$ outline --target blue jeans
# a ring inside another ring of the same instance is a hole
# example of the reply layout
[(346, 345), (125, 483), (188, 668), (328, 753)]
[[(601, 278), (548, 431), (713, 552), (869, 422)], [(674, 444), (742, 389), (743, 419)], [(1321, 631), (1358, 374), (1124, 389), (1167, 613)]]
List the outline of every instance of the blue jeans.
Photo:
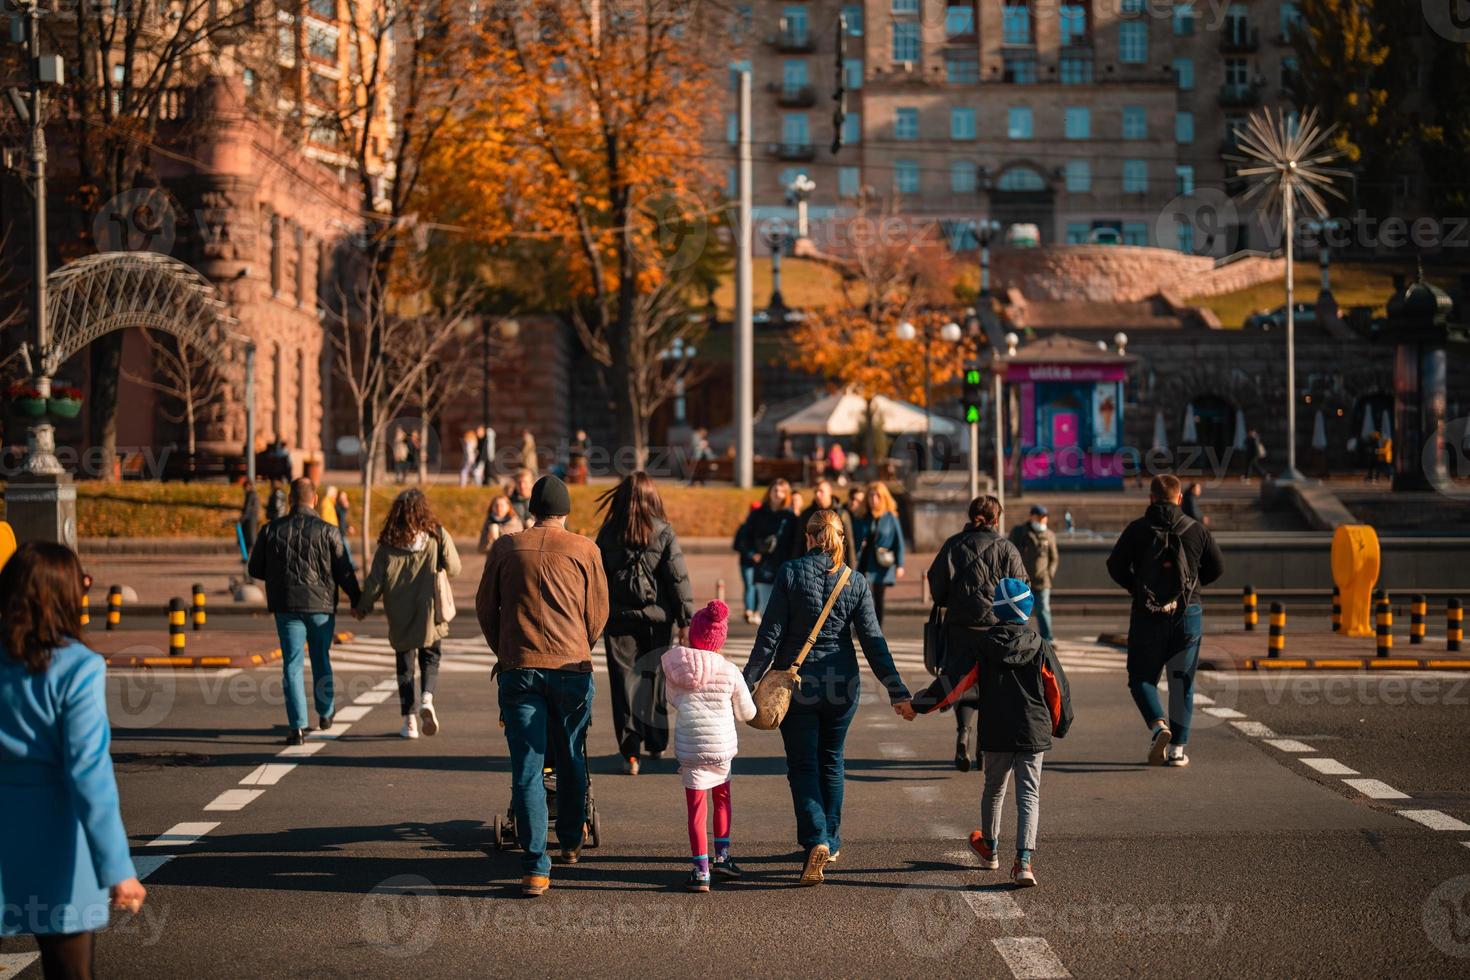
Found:
[(334, 680), (329, 655), (335, 624), (335, 613), (275, 613), (275, 621), (282, 652), (283, 684), (288, 725), (293, 729), (305, 729), (308, 721), (304, 680), (304, 648), (309, 649), (313, 679), (313, 701), (318, 715), (324, 717), (334, 713)]
[(1183, 745), (1188, 742), (1193, 711), (1193, 687), (1202, 633), (1202, 606), (1195, 604), (1174, 615), (1149, 613), (1134, 609), (1130, 621), (1127, 658), (1128, 687), (1147, 725), (1165, 717), (1158, 693), (1160, 675), (1167, 669), (1169, 680), (1169, 708), (1168, 721), (1174, 744)]
[(857, 697), (813, 700), (802, 697), (799, 691), (794, 693), (793, 702), (780, 728), (785, 748), (789, 783), (793, 799), (799, 844), (803, 851), (824, 843), (834, 852), (840, 848), (840, 825), (845, 775), (844, 747), (846, 735), (857, 709)]
[(1050, 587), (1041, 589), (1033, 589), (1034, 604), (1033, 615), (1036, 630), (1043, 639), (1049, 640), (1053, 639), (1050, 603)]
[(755, 569), (753, 565), (741, 565), (741, 573), (743, 588), (743, 595), (744, 609), (749, 612), (757, 611), (758, 607), (758, 598), (754, 579)]
[(753, 585), (755, 600), (754, 610), (759, 613), (763, 612), (774, 589), (774, 583), (767, 583), (755, 582)]
[(585, 755), (585, 737), (590, 718), (594, 689), (592, 672), (523, 668), (503, 671), (498, 675), (499, 703), (510, 755), (517, 841), (521, 848), (524, 875), (549, 875), (551, 863), (547, 850), (548, 810), (543, 771), (549, 748), (555, 759), (557, 795), (557, 840), (562, 850), (574, 850), (582, 845), (585, 828), (588, 776)]

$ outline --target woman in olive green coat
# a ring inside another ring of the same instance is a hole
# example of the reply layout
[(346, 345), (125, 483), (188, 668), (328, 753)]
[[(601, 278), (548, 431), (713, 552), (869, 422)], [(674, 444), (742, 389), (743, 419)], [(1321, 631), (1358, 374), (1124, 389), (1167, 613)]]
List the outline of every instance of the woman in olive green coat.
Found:
[[(406, 738), (418, 738), (420, 718), (424, 735), (435, 735), (441, 726), (432, 699), (441, 654), (440, 641), (448, 635), (449, 623), (440, 620), (435, 601), (437, 572), (442, 569), (452, 578), (461, 572), (461, 562), (451, 537), (434, 516), (423, 493), (416, 488), (401, 492), (390, 508), (378, 539), (378, 547), (356, 608), (359, 619), (369, 613), (380, 594), (389, 625), (389, 642), (395, 651), (400, 702), (403, 724), (400, 734)], [(417, 703), (414, 698), (414, 659), (418, 661), (423, 695)]]

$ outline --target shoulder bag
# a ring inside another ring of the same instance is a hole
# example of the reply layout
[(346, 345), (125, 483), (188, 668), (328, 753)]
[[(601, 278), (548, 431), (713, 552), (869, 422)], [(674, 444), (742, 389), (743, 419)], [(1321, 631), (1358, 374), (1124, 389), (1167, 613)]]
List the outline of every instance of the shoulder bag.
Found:
[(828, 618), (838, 596), (844, 589), (851, 575), (851, 569), (844, 565), (834, 587), (795, 660), (790, 667), (782, 671), (770, 670), (757, 683), (753, 696), (757, 714), (747, 723), (758, 730), (772, 730), (778, 727), (789, 709), (793, 692), (798, 682), (798, 672)]
[(923, 632), (923, 656), (925, 669), (933, 676), (939, 676), (943, 667), (946, 655), (945, 632), (944, 622), (946, 613), (945, 608), (938, 603), (934, 603), (928, 620), (925, 624)]
[(443, 538), (447, 533), (441, 525), (438, 544), (437, 567), (435, 575), (434, 604), (434, 620), (436, 624), (446, 624), (453, 620), (457, 613), (450, 580), (444, 561), (445, 548)]

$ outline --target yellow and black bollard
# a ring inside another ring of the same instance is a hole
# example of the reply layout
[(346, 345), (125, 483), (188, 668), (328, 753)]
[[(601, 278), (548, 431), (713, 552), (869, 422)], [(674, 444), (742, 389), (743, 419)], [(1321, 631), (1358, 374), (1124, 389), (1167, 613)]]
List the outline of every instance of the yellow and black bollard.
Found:
[(1423, 643), (1426, 635), (1427, 600), (1424, 594), (1416, 594), (1412, 597), (1411, 608), (1410, 633), (1410, 645), (1419, 645)]
[(1243, 623), (1245, 631), (1253, 631), (1256, 627), (1258, 621), (1257, 606), (1257, 597), (1253, 588), (1248, 585), (1243, 589), (1242, 603)]
[(120, 624), (122, 604), (122, 590), (120, 585), (114, 585), (109, 588), (107, 601), (108, 605), (106, 617), (106, 627), (108, 631), (115, 630)]
[(195, 583), (192, 587), (193, 610), (192, 615), (192, 626), (195, 631), (201, 630), (206, 625), (206, 595), (202, 584)]
[(90, 604), (88, 592), (83, 591), (81, 598), (80, 625), (85, 628), (90, 625)]
[(1392, 632), (1392, 611), (1388, 598), (1379, 598), (1375, 611), (1376, 651), (1378, 657), (1385, 658), (1391, 656), (1393, 643)]
[(1268, 658), (1279, 658), (1284, 650), (1285, 639), (1286, 613), (1284, 605), (1279, 602), (1273, 602), (1270, 607), (1268, 643)]
[(1339, 586), (1334, 586), (1332, 596), (1332, 617), (1331, 622), (1333, 633), (1339, 633), (1342, 631), (1342, 615), (1341, 592)]
[(1450, 598), (1447, 605), (1447, 619), (1446, 650), (1453, 652), (1461, 650), (1463, 638), (1463, 611), (1461, 599), (1455, 598)]
[(170, 599), (168, 620), (169, 624), (169, 651), (171, 655), (181, 655), (185, 654), (186, 638), (185, 631), (186, 605), (183, 599), (175, 597)]

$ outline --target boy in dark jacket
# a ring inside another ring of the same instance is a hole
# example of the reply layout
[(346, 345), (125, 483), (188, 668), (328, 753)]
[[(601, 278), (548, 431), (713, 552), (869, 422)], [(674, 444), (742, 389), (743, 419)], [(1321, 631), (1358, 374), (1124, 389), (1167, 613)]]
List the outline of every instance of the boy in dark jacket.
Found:
[(1053, 737), (1064, 737), (1072, 720), (1068, 684), (1052, 645), (1025, 625), (1035, 604), (1029, 585), (1015, 578), (1004, 578), (996, 586), (991, 605), (998, 622), (979, 633), (971, 649), (950, 648), (942, 674), (912, 701), (913, 712), (920, 714), (949, 707), (970, 686), (979, 686), (979, 747), (983, 753), (984, 785), (981, 829), (970, 834), (970, 844), (984, 869), (998, 869), (998, 827), (1011, 774), (1016, 778), (1018, 828), (1016, 858), (1010, 875), (1019, 888), (1037, 884), (1032, 864), (1039, 819), (1039, 786), (1044, 755), (1051, 747)]

